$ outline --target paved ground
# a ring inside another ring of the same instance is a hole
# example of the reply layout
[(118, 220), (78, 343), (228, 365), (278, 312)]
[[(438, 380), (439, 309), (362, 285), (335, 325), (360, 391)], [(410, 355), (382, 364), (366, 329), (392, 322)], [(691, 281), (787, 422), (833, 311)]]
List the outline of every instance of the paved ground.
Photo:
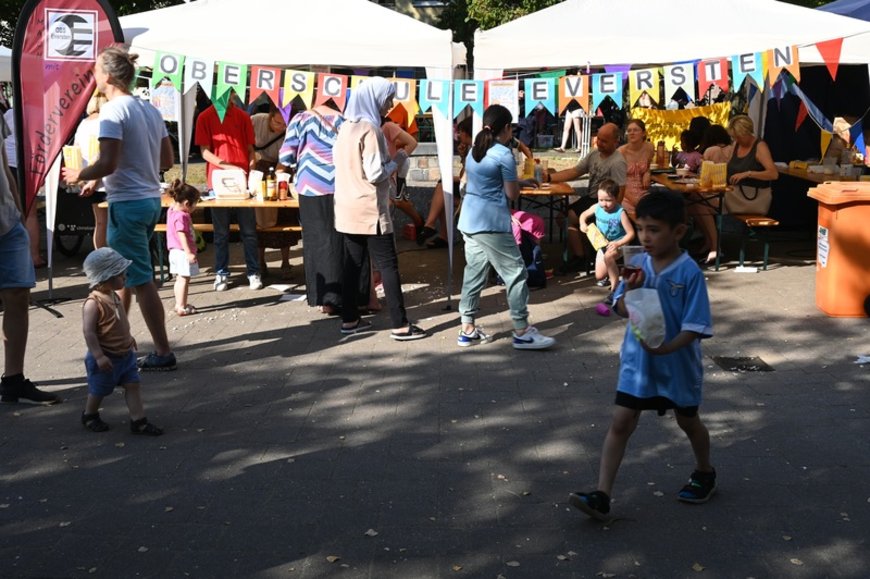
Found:
[[(170, 313), (166, 321), (180, 364), (177, 372), (143, 375), (147, 415), (168, 432), (157, 440), (130, 436), (121, 394), (106, 399), (102, 415), (113, 427), (107, 434), (87, 433), (78, 422), (85, 396), (79, 309), (87, 288), (78, 268), (84, 255), (59, 261), (53, 296), (70, 298), (47, 309), (32, 308), (27, 374), (65, 401), (53, 408), (0, 407), (0, 576), (5, 577), (536, 577), (854, 577), (870, 576), (870, 444), (867, 365), (855, 365), (856, 356), (870, 354), (866, 319), (829, 319), (814, 307), (813, 241), (774, 243), (771, 270), (761, 273), (710, 272), (708, 279), (714, 309), (716, 337), (706, 342), (706, 399), (702, 410), (712, 435), (721, 491), (703, 507), (679, 504), (674, 497), (693, 467), (688, 446), (671, 417), (644, 416), (617, 481), (613, 513), (623, 517), (607, 528), (566, 506), (568, 491), (590, 488), (596, 477), (599, 449), (609, 420), (623, 321), (593, 313), (603, 294), (587, 277), (556, 277), (547, 289), (532, 293), (532, 322), (560, 341), (551, 352), (518, 352), (511, 349), (505, 301), (498, 287), (485, 292), (483, 325), (497, 335), (495, 343), (466, 350), (456, 348), (457, 315), (442, 308), (447, 253), (401, 242), (401, 267), (410, 314), (434, 334), (427, 340), (402, 345), (388, 339), (386, 314), (373, 317), (378, 332), (341, 339), (337, 319), (327, 319), (299, 301), (282, 301), (279, 290), (212, 292), (208, 275), (195, 280), (192, 299), (202, 313), (182, 319)], [(759, 356), (776, 371), (739, 374), (716, 367), (712, 356)], [(136, 308), (131, 321), (142, 349), (152, 345)], [(47, 282), (42, 278), (33, 299), (47, 299)], [(160, 291), (170, 309), (172, 288)]]

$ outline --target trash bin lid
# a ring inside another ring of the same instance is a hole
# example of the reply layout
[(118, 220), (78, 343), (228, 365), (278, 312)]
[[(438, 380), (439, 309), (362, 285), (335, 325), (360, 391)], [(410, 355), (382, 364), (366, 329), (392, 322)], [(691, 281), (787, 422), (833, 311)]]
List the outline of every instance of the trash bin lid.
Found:
[(859, 202), (870, 202), (870, 182), (847, 182), (827, 182), (816, 187), (810, 188), (807, 194), (808, 196), (828, 205), (838, 205)]

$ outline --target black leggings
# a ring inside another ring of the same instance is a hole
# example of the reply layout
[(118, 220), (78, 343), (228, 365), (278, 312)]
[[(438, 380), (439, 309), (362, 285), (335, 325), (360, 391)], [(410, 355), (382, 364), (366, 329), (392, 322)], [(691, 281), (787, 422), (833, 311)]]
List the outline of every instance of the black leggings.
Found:
[(401, 287), (394, 235), (392, 233), (371, 235), (344, 234), (346, 253), (343, 270), (342, 283), (342, 318), (344, 323), (353, 323), (359, 319), (356, 289), (363, 270), (367, 248), (373, 264), (380, 271), (390, 317), (393, 329), (400, 329), (408, 325)]

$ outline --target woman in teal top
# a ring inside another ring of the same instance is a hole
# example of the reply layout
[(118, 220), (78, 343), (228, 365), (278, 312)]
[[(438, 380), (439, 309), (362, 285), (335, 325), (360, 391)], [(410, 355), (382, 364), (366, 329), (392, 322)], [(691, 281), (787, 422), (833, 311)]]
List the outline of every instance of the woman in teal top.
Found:
[(517, 349), (542, 349), (554, 345), (555, 339), (541, 335), (528, 321), (528, 289), (526, 283), (527, 271), (512, 232), (509, 203), (519, 197), (520, 189), (513, 155), (506, 145), (512, 137), (512, 115), (504, 106), (492, 105), (485, 112), (483, 118), (483, 130), (476, 136), (472, 150), (466, 160), (467, 189), (458, 223), (458, 227), (464, 238), (466, 262), (459, 306), (462, 324), (457, 342), (462, 347), (488, 342), (490, 338), (474, 320), (479, 309), (480, 295), (486, 284), (490, 263), (504, 280), (513, 326), (513, 347)]

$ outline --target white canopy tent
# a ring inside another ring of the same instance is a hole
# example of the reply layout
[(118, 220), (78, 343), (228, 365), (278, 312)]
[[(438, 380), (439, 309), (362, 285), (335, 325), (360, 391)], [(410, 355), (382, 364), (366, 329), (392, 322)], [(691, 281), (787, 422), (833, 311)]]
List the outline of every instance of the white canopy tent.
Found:
[[(814, 43), (840, 37), (844, 38), (840, 62), (844, 64), (870, 63), (870, 22), (770, 0), (696, 0), (689, 8), (676, 0), (637, 3), (630, 0), (567, 0), (558, 4), (489, 30), (476, 32), (474, 53), (476, 78), (487, 78), (485, 70), (530, 69), (627, 64), (637, 65), (678, 63), (693, 59), (725, 57), (793, 45), (801, 46), (798, 60), (803, 64), (824, 62)], [(517, 42), (531, 32), (541, 35), (537, 42)], [(613, 20), (613, 14), (624, 15), (619, 24)]]
[[(450, 30), (442, 30), (366, 0), (200, 0), (191, 3), (127, 16), (120, 19), (126, 40), (132, 52), (140, 54), (140, 65), (150, 66), (157, 51), (240, 64), (274, 66), (289, 68), (313, 65), (363, 68), (386, 67), (425, 67), (428, 79), (449, 80), (453, 78), (454, 67), (465, 64), (464, 46), (453, 44)], [(443, 115), (433, 107), (433, 117), (441, 174), (450, 175), (453, 169), (453, 139), (452, 110)], [(193, 116), (193, 90), (184, 99), (181, 127), (188, 126)], [(445, 208), (452, 208), (452, 179), (444, 179)], [(190, 144), (180, 143), (183, 161)], [(451, 292), (452, 256), (448, 274), (448, 291)], [(445, 211), (448, 220), (452, 220), (452, 211)], [(179, 137), (188, 134), (180, 128)]]
[(12, 77), (11, 70), (11, 57), (12, 53), (11, 49), (0, 45), (0, 82), (10, 82)]

